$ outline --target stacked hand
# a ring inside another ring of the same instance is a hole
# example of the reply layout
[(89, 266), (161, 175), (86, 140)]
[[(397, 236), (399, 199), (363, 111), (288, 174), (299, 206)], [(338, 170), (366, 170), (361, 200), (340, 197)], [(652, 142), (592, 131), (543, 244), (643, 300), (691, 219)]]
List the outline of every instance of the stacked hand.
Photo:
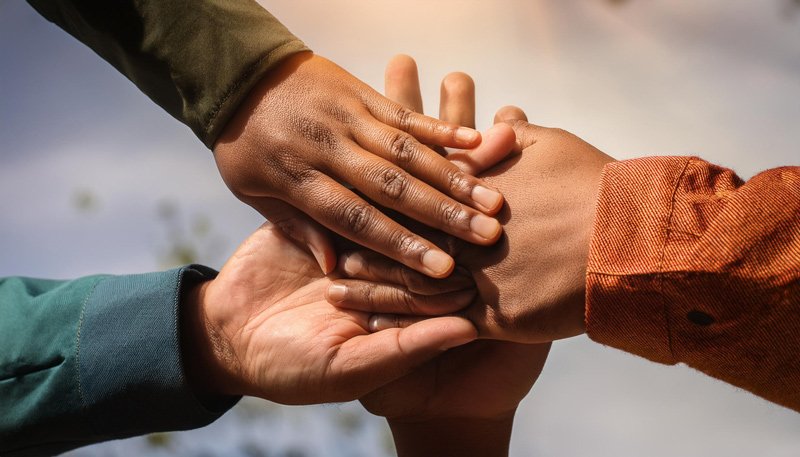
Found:
[[(371, 333), (368, 328), (369, 313), (340, 309), (328, 303), (324, 294), (331, 281), (322, 276), (313, 258), (290, 241), (272, 224), (266, 223), (241, 245), (214, 280), (195, 287), (188, 295), (182, 307), (182, 334), (187, 376), (196, 391), (209, 394), (252, 395), (287, 404), (301, 404), (353, 400), (407, 373), (414, 367), (447, 349), (473, 340), (476, 335), (474, 327), (465, 319), (458, 317), (438, 317), (404, 328)], [(378, 277), (390, 275), (376, 267), (372, 269)]]
[[(442, 233), (406, 220), (405, 224), (453, 256), (462, 267), (447, 279), (431, 279), (433, 271), (398, 255), (384, 250), (352, 252), (341, 257), (335, 276), (323, 277), (311, 257), (281, 234), (287, 230), (305, 243), (309, 232), (331, 243), (307, 218), (270, 194), (257, 197), (252, 202), (288, 211), (280, 229), (268, 223), (243, 244), (214, 281), (194, 288), (185, 320), (187, 347), (200, 347), (187, 362), (189, 374), (200, 392), (255, 395), (284, 403), (310, 403), (360, 398), (368, 411), (388, 417), (400, 454), (503, 454), (507, 449), (514, 412), (541, 372), (552, 340), (577, 334), (583, 331), (584, 282), (588, 244), (600, 171), (610, 158), (567, 132), (530, 125), (520, 109), (508, 106), (497, 113), (494, 127), (486, 132), (479, 147), (438, 156), (463, 177), (478, 175), (504, 192), (507, 204), (499, 215), (506, 233), (497, 247), (478, 247), (464, 243), (451, 235), (477, 240), (425, 220)], [(452, 73), (442, 82), (441, 125), (475, 126), (474, 83), (466, 74)], [(400, 55), (387, 68), (386, 94), (409, 113), (423, 111), (414, 60)], [(372, 209), (363, 226), (383, 221), (368, 230), (365, 245), (375, 247), (371, 239), (397, 239), (398, 223)], [(313, 181), (333, 196), (349, 193), (335, 181)], [(360, 158), (385, 171), (386, 165), (360, 152)], [(369, 190), (365, 181), (364, 193), (381, 205), (388, 202)], [(301, 188), (314, 193), (315, 185), (303, 182)], [(299, 176), (321, 178), (316, 170)], [(511, 149), (517, 153), (497, 165)], [(237, 157), (236, 147), (223, 160)], [(252, 174), (269, 173), (267, 169), (247, 171)], [(298, 66), (287, 78), (303, 73)], [(303, 166), (291, 161), (279, 166)], [(350, 203), (361, 197), (347, 194)], [(400, 213), (421, 215), (401, 208)]]
[[(188, 296), (184, 307), (183, 330), (188, 376), (198, 392), (254, 395), (287, 404), (328, 402), (356, 399), (408, 373), (414, 368), (448, 349), (475, 340), (475, 327), (466, 319), (453, 316), (437, 317), (406, 327), (371, 333), (369, 326), (370, 313), (339, 308), (329, 303), (325, 295), (336, 276), (324, 277), (310, 255), (290, 241), (275, 224), (266, 223), (238, 248), (215, 279), (194, 288)], [(474, 283), (461, 272), (444, 279), (435, 280), (399, 264), (387, 261), (369, 266), (370, 278), (383, 293), (375, 295), (370, 303), (378, 309), (389, 309), (402, 297), (411, 297), (414, 303), (431, 314), (454, 312), (467, 306), (475, 296)], [(469, 153), (469, 160), (486, 167), (496, 163), (510, 151), (514, 141), (513, 131), (505, 125), (488, 132), (480, 146)], [(464, 176), (479, 171), (480, 167), (466, 165), (467, 152), (460, 152), (459, 168), (437, 155)], [(508, 408), (501, 408), (484, 414), (493, 418)]]
[[(506, 452), (514, 414), (519, 403), (532, 386), (542, 369), (549, 349), (549, 344), (532, 345), (495, 341), (477, 341), (444, 353), (402, 378), (362, 398), (362, 402), (369, 411), (388, 418), (400, 455), (501, 455)], [(443, 120), (471, 127), (475, 125), (475, 109), (474, 88), (471, 78), (463, 73), (452, 73), (442, 81), (440, 115)], [(422, 112), (420, 90), (415, 63), (408, 57), (398, 56), (388, 64), (386, 83), (387, 96), (418, 112)], [(376, 255), (361, 253), (344, 258), (343, 267), (350, 276), (376, 280), (375, 271), (392, 269), (391, 262)], [(468, 173), (478, 173), (492, 164), (497, 157), (472, 152), (460, 151), (450, 155), (450, 159)], [(514, 145), (514, 135), (506, 125), (500, 124), (484, 134), (484, 142), (497, 142), (502, 151), (509, 151)], [(357, 284), (366, 288), (372, 287), (372, 293), (360, 297), (384, 297), (383, 286), (346, 280), (347, 285)], [(414, 296), (404, 300), (382, 300), (382, 306), (400, 306), (404, 303), (414, 306)], [(402, 282), (411, 289), (415, 283)], [(431, 313), (428, 307), (421, 310)]]
[(331, 272), (336, 263), (335, 253), (330, 239), (318, 223), (351, 240), (433, 277), (446, 277), (454, 268), (453, 259), (431, 242), (402, 226), (347, 188), (347, 184), (373, 201), (471, 243), (490, 245), (500, 237), (501, 227), (492, 216), (502, 207), (502, 195), (485, 183), (465, 172), (421, 143), (452, 147), (474, 147), (480, 143), (480, 135), (475, 130), (423, 116), (385, 98), (330, 61), (310, 53), (299, 53), (287, 59), (252, 91), (215, 146), (215, 157), (223, 179), (236, 196), (255, 208), (301, 245), (310, 249), (325, 273)]
[[(585, 281), (589, 243), (602, 167), (613, 159), (572, 134), (559, 129), (552, 129), (529, 124), (523, 112), (517, 107), (505, 107), (496, 114), (495, 121), (512, 126), (516, 134), (515, 154), (479, 176), (502, 191), (507, 204), (497, 217), (504, 223), (504, 235), (496, 246), (488, 247), (470, 246), (450, 238), (441, 242), (461, 265), (469, 269), (475, 278), (480, 295), (473, 305), (459, 313), (475, 324), (481, 337), (527, 343), (547, 342), (580, 334), (584, 331)], [(379, 313), (372, 318), (374, 330), (406, 325), (424, 319), (396, 305), (386, 314), (381, 314), (365, 300), (377, 286), (359, 281), (340, 280), (334, 285), (345, 298), (338, 305)], [(379, 262), (390, 263), (386, 258)]]

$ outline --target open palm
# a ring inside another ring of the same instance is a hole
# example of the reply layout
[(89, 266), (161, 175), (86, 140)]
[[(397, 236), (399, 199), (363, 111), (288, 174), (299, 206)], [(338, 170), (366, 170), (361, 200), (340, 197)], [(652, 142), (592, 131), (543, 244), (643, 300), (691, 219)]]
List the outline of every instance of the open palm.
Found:
[(405, 328), (371, 333), (368, 329), (368, 314), (356, 311), (342, 310), (328, 303), (324, 294), (331, 281), (321, 275), (314, 259), (287, 239), (275, 226), (267, 223), (246, 240), (202, 293), (203, 318), (218, 365), (225, 367), (228, 393), (255, 395), (281, 403), (294, 404), (352, 400), (403, 375), (442, 351), (476, 338), (474, 327), (462, 317), (440, 317)]

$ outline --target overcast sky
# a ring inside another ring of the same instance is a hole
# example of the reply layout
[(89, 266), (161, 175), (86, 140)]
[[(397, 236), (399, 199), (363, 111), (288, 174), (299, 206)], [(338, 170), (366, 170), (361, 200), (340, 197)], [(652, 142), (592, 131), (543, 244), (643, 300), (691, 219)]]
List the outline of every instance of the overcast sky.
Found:
[[(618, 159), (657, 154), (696, 154), (749, 176), (768, 167), (800, 164), (800, 13), (789, 8), (789, 0), (629, 1), (617, 7), (606, 1), (462, 0), (327, 0), (261, 1), (314, 50), (381, 90), (383, 66), (392, 55), (402, 52), (414, 56), (419, 63), (426, 107), (437, 108), (438, 82), (447, 72), (468, 71), (476, 80), (480, 127), (486, 128), (496, 108), (515, 103), (526, 110), (532, 122), (569, 129)], [(208, 150), (183, 126), (161, 111), (119, 74), (82, 45), (42, 19), (22, 0), (0, 0), (0, 275), (27, 275), (67, 278), (93, 273), (131, 273), (158, 269), (158, 251), (167, 243), (164, 225), (157, 217), (158, 202), (174, 201), (187, 219), (204, 214), (212, 220), (212, 231), (225, 242), (220, 249), (201, 252), (206, 262), (218, 268), (227, 253), (260, 223), (257, 215), (231, 196), (219, 178)], [(520, 409), (511, 448), (514, 456), (800, 456), (800, 416), (683, 367), (664, 367), (595, 344), (583, 337), (555, 344), (544, 373)], [(97, 199), (91, 211), (78, 211), (73, 200), (87, 192)], [(273, 441), (282, 433), (275, 429), (263, 433)], [(374, 419), (369, 427), (381, 427), (381, 420)]]

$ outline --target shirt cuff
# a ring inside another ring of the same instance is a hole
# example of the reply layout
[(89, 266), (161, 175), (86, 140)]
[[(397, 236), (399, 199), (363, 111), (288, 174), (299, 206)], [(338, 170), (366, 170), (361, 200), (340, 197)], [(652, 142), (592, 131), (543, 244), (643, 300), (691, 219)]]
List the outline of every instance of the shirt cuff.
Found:
[(212, 279), (217, 273), (209, 268), (196, 265), (159, 273), (109, 277), (99, 282), (85, 304), (79, 328), (77, 355), (79, 396), (97, 439), (113, 439), (164, 430), (183, 430), (204, 426), (214, 421), (237, 402), (239, 398), (223, 397), (201, 401), (192, 392), (185, 377), (181, 357), (179, 327), (179, 310), (182, 285)]
[(597, 342), (639, 355), (653, 361), (669, 364), (677, 363), (672, 350), (668, 306), (661, 290), (663, 280), (658, 273), (662, 271), (674, 195), (691, 157), (649, 157), (610, 163), (604, 167), (589, 254), (586, 283), (586, 327), (588, 336)]

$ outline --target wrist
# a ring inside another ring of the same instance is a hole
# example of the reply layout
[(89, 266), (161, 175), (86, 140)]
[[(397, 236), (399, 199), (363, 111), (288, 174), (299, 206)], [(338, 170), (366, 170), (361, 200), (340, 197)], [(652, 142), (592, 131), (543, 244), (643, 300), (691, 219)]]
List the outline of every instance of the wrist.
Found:
[(495, 418), (440, 418), (422, 421), (410, 421), (395, 419), (388, 419), (397, 451), (398, 457), (405, 457), (435, 455), (444, 457), (451, 456), (478, 455), (490, 457), (497, 456), (507, 456), (513, 426), (514, 410), (508, 414)]
[(237, 395), (241, 394), (234, 387), (230, 357), (221, 357), (220, 354), (226, 352), (227, 345), (209, 320), (208, 305), (208, 292), (214, 281), (210, 280), (188, 285), (182, 292), (180, 310), (180, 332), (181, 348), (184, 371), (187, 382), (192, 390), (198, 395), (204, 396), (215, 395)]

